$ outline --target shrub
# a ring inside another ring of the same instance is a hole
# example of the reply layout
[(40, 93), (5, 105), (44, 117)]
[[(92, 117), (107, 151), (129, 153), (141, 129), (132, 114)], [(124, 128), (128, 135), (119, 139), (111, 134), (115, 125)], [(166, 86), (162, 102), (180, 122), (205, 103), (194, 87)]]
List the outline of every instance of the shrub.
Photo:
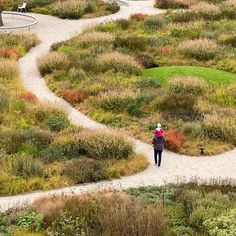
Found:
[(18, 129), (14, 130), (0, 131), (0, 143), (2, 148), (8, 153), (15, 153), (19, 151), (22, 146), (22, 144), (30, 144), (34, 145), (40, 150), (48, 146), (52, 141), (53, 137), (51, 133), (46, 131), (38, 130), (39, 129), (23, 130)]
[(156, 0), (156, 2), (155, 6), (162, 9), (173, 9), (184, 8), (188, 8), (192, 5), (196, 4), (199, 1), (195, 0)]
[(114, 42), (113, 44), (115, 48), (119, 48), (119, 47), (123, 48), (127, 48), (128, 50), (139, 51), (145, 50), (147, 42), (147, 41), (146, 37), (142, 36), (132, 35), (126, 37), (118, 36), (116, 37)]
[(78, 133), (77, 142), (82, 150), (83, 150), (85, 154), (92, 158), (100, 160), (107, 159), (125, 159), (129, 157), (133, 152), (133, 144), (125, 140), (123, 136), (108, 132), (102, 132), (98, 130), (93, 130), (95, 131), (84, 131), (79, 134)]
[(196, 120), (198, 113), (195, 109), (196, 102), (197, 100), (196, 96), (189, 94), (170, 94), (166, 96), (165, 96), (163, 100), (158, 104), (158, 108), (164, 112), (168, 117), (171, 117), (171, 119), (176, 118), (181, 118), (187, 120), (194, 117)]
[(236, 209), (233, 209), (219, 216), (219, 217), (206, 220), (203, 224), (204, 224), (205, 228), (207, 228), (208, 232), (210, 236), (214, 236), (227, 235), (232, 236), (236, 234)]
[(189, 135), (195, 138), (202, 137), (204, 132), (203, 129), (202, 124), (199, 122), (188, 122), (184, 123), (181, 129), (182, 131), (185, 135)]
[(236, 86), (234, 85), (227, 88), (220, 88), (215, 90), (214, 94), (209, 94), (208, 99), (209, 97), (209, 100), (219, 104), (223, 106), (236, 106)]
[(15, 78), (17, 74), (17, 66), (16, 62), (12, 61), (13, 60), (9, 60), (1, 59), (0, 57), (0, 81), (2, 82), (3, 79), (7, 80), (11, 80)]
[(69, 125), (69, 121), (66, 114), (64, 112), (56, 111), (52, 113), (49, 117), (46, 122), (47, 126), (53, 131), (60, 131), (68, 127)]
[(137, 61), (142, 67), (145, 67), (143, 68), (147, 69), (155, 67), (157, 67), (160, 65), (156, 62), (155, 58), (148, 54), (139, 54), (135, 57)]
[(47, 55), (41, 58), (40, 58), (38, 63), (39, 69), (42, 75), (50, 74), (51, 73), (55, 70), (61, 70), (66, 69), (67, 65), (67, 57), (63, 54), (59, 52), (52, 52)]
[(178, 38), (182, 38), (195, 39), (199, 38), (201, 31), (202, 26), (201, 23), (193, 23), (187, 22), (189, 23), (176, 23), (171, 25), (171, 36)]
[(0, 90), (0, 112), (3, 112), (9, 108), (10, 99), (9, 98), (9, 94), (5, 91), (1, 89)]
[(186, 139), (185, 135), (181, 132), (174, 130), (176, 129), (172, 129), (170, 130), (165, 132), (165, 137), (166, 141), (165, 144), (166, 148), (172, 151), (177, 152), (178, 152), (184, 143)]
[(155, 30), (153, 31), (163, 28), (166, 24), (167, 22), (165, 18), (161, 16), (162, 17), (158, 16), (154, 16), (150, 17), (146, 19), (145, 18), (144, 25), (147, 30)]
[(215, 41), (207, 39), (198, 39), (194, 40), (191, 40), (185, 41), (180, 44), (178, 48), (179, 52), (183, 54), (188, 57), (192, 57), (198, 60), (207, 60), (214, 59), (219, 51), (220, 48), (219, 47), (215, 42)]
[(153, 78), (152, 77), (148, 78), (140, 79), (140, 81), (138, 81), (138, 87), (146, 89), (147, 88), (157, 88), (161, 87), (160, 81), (156, 78)]
[(183, 12), (175, 12), (171, 14), (171, 16), (172, 22), (177, 23), (187, 23), (193, 21), (195, 18), (196, 20), (196, 14), (195, 14), (191, 11), (185, 11)]
[(69, 89), (67, 89), (62, 91), (62, 95), (63, 99), (64, 99), (68, 102), (72, 104), (75, 104), (83, 101), (87, 96), (87, 94), (83, 91), (76, 91)]
[(102, 46), (107, 46), (113, 43), (115, 38), (111, 33), (105, 32), (88, 32), (83, 34), (78, 37), (79, 42), (82, 47), (90, 47), (91, 45), (95, 45), (99, 46), (104, 45)]
[(236, 59), (232, 58), (232, 59), (229, 58), (227, 59), (222, 60), (217, 63), (217, 68), (223, 70), (231, 72), (236, 73)]
[(120, 7), (118, 3), (116, 2), (110, 2), (112, 3), (107, 3), (106, 7), (106, 11), (108, 11), (112, 13), (115, 13), (119, 11)]
[(236, 47), (236, 35), (228, 35), (225, 34), (221, 35), (218, 39), (219, 42), (224, 45), (228, 45), (232, 47)]
[(19, 100), (16, 100), (12, 101), (10, 105), (11, 105), (11, 110), (17, 112), (21, 113), (25, 113), (27, 109), (27, 106), (25, 101)]
[(219, 114), (216, 110), (214, 113), (210, 114), (204, 116), (204, 123), (203, 121), (204, 132), (207, 136), (214, 139), (218, 139), (226, 141), (235, 145), (236, 145), (236, 128), (235, 111), (230, 109), (221, 109), (220, 113)]
[(145, 19), (148, 15), (146, 14), (140, 13), (136, 13), (131, 15), (131, 19), (140, 21)]
[[(121, 193), (105, 192), (106, 193), (97, 195), (93, 194), (66, 198), (64, 197), (39, 200), (35, 208), (40, 208), (40, 212), (47, 212), (44, 215), (49, 227), (47, 231), (49, 235), (74, 235), (78, 232), (85, 232), (89, 235), (139, 235), (160, 236), (162, 235), (169, 236), (167, 215), (162, 205), (157, 203), (150, 205), (143, 204), (143, 202), (137, 199), (129, 197)], [(45, 202), (48, 204), (45, 207)], [(62, 227), (58, 227), (59, 224)], [(68, 225), (70, 226), (68, 230)]]
[(184, 93), (182, 94), (189, 93), (199, 95), (203, 94), (206, 90), (207, 85), (206, 84), (204, 80), (196, 77), (186, 76), (177, 76), (173, 78), (172, 78), (169, 83), (169, 88), (171, 92), (176, 93)]
[(221, 12), (222, 12), (222, 16), (225, 18), (234, 19), (236, 18), (236, 12), (235, 14), (236, 7), (235, 0), (225, 0), (227, 1), (223, 1), (220, 6)]
[(98, 61), (99, 69), (103, 72), (105, 72), (109, 70), (113, 70), (116, 72), (118, 72), (128, 74), (134, 74), (139, 75), (141, 72), (142, 68), (132, 57), (121, 53), (115, 52), (111, 53), (106, 53), (98, 56)]
[(64, 2), (58, 1), (53, 4), (53, 14), (63, 19), (67, 18), (70, 19), (78, 19), (82, 17), (84, 9), (86, 8), (86, 1), (78, 0), (80, 1), (73, 0), (70, 0), (66, 1), (62, 1)]
[(63, 172), (66, 175), (72, 179), (76, 184), (90, 182), (95, 182), (101, 180), (103, 180), (107, 178), (103, 162), (96, 160), (84, 157), (79, 157), (81, 158), (77, 159), (66, 162)]
[(14, 158), (13, 170), (14, 174), (18, 176), (29, 177), (39, 177), (43, 176), (43, 165), (38, 161), (29, 157), (22, 155), (20, 156), (16, 156), (15, 160)]
[(68, 73), (69, 79), (73, 81), (78, 81), (83, 80), (86, 76), (86, 72), (82, 69), (78, 69), (74, 67), (70, 68), (70, 69)]
[(126, 107), (128, 102), (127, 100), (128, 96), (127, 97), (126, 93), (121, 93), (118, 91), (116, 92), (107, 92), (103, 93), (98, 96), (97, 102), (104, 110), (113, 111), (121, 111), (125, 110)]
[(130, 27), (131, 23), (131, 21), (126, 19), (121, 19), (117, 21), (117, 23), (121, 28), (122, 30), (126, 30)]
[(200, 16), (207, 20), (214, 20), (220, 18), (221, 14), (220, 8), (217, 5), (211, 4), (204, 2), (199, 2), (199, 3), (192, 6), (191, 7), (191, 11), (195, 14)]
[(17, 216), (16, 222), (17, 226), (28, 229), (28, 230), (38, 232), (42, 231), (43, 229), (44, 222), (43, 221), (43, 216), (42, 214), (38, 214), (34, 211), (29, 212), (25, 211), (24, 213), (24, 211), (20, 213), (19, 216)]
[(36, 102), (37, 98), (38, 97), (34, 96), (36, 95), (30, 92), (24, 92), (19, 95), (19, 99), (27, 102)]

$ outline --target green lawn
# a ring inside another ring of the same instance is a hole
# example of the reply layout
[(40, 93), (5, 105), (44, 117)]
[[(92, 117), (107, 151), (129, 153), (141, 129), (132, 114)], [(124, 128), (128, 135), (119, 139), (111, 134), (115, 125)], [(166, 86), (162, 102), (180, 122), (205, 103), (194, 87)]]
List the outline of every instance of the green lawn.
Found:
[(160, 67), (156, 68), (148, 69), (144, 71), (142, 77), (145, 78), (151, 77), (159, 79), (161, 84), (164, 86), (166, 86), (169, 79), (174, 76), (179, 75), (183, 76), (187, 76), (189, 75), (197, 77), (202, 78), (207, 81), (209, 85), (217, 87), (226, 86), (236, 83), (236, 74), (234, 74), (227, 72), (215, 69), (207, 68), (208, 67), (187, 66), (163, 66), (165, 67)]

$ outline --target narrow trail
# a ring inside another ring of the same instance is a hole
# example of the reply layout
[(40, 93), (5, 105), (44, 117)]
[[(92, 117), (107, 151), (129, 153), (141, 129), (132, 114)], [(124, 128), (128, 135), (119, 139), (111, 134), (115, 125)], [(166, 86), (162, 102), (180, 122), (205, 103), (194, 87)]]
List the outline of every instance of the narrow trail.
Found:
[[(27, 204), (32, 202), (36, 199), (44, 196), (58, 194), (77, 194), (83, 192), (95, 190), (112, 188), (113, 189), (125, 189), (130, 187), (134, 187), (152, 185), (160, 185), (166, 183), (180, 181), (187, 181), (196, 178), (200, 178), (204, 180), (209, 180), (213, 178), (222, 179), (236, 179), (236, 149), (220, 155), (208, 157), (191, 157), (180, 155), (167, 151), (164, 152), (162, 167), (158, 168), (152, 164), (143, 172), (130, 176), (123, 177), (119, 179), (86, 184), (63, 188), (58, 190), (42, 191), (21, 195), (5, 197), (0, 197), (0, 211), (6, 210), (12, 207)], [(29, 53), (19, 60), (19, 66), (21, 78), (23, 84), (27, 90), (32, 92), (37, 96), (40, 101), (55, 105), (63, 108), (67, 110), (69, 118), (73, 124), (88, 128), (108, 129), (107, 127), (92, 120), (72, 107), (62, 99), (58, 97), (50, 91), (40, 74), (37, 67), (37, 59), (44, 54), (48, 53), (52, 44), (60, 41), (68, 39), (81, 32), (88, 27), (94, 26), (109, 21), (124, 18), (129, 18), (130, 15), (134, 13), (156, 14), (164, 12), (153, 7), (155, 2), (148, 0), (146, 1), (130, 1), (128, 5), (122, 5), (120, 11), (115, 14), (91, 19), (69, 20), (64, 20), (49, 16), (37, 14), (33, 14), (39, 19), (39, 23), (32, 31), (37, 34), (41, 41), (41, 44), (32, 49)], [(151, 145), (142, 142), (136, 139), (132, 138), (135, 145), (135, 151), (145, 155), (151, 164), (153, 162), (153, 150)]]

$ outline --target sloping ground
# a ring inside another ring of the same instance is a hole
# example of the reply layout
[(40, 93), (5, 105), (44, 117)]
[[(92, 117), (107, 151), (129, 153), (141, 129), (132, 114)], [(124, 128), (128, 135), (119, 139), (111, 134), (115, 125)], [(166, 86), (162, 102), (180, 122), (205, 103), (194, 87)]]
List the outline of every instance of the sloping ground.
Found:
[[(196, 177), (208, 180), (214, 178), (226, 178), (236, 179), (236, 173), (235, 169), (236, 163), (236, 149), (218, 156), (206, 157), (191, 157), (183, 156), (167, 151), (164, 154), (163, 166), (159, 169), (151, 164), (148, 169), (141, 173), (131, 176), (122, 178), (118, 180), (106, 181), (97, 183), (82, 185), (44, 192), (38, 192), (22, 195), (10, 197), (0, 197), (0, 210), (5, 210), (11, 207), (22, 205), (29, 203), (40, 197), (55, 194), (66, 194), (81, 193), (87, 191), (98, 190), (110, 188), (121, 189), (132, 187), (151, 185), (160, 185), (166, 182), (172, 182), (189, 180)], [(106, 127), (92, 120), (73, 108), (66, 102), (60, 98), (56, 97), (47, 87), (37, 68), (36, 62), (38, 57), (48, 52), (51, 44), (67, 39), (83, 31), (85, 28), (111, 20), (122, 18), (128, 18), (131, 14), (136, 13), (156, 14), (162, 12), (153, 7), (153, 1), (138, 1), (130, 2), (130, 6), (122, 6), (120, 12), (110, 16), (101, 17), (87, 20), (83, 19), (76, 21), (61, 20), (50, 16), (36, 15), (39, 19), (39, 24), (33, 31), (38, 35), (42, 42), (39, 46), (36, 47), (20, 60), (19, 65), (21, 73), (21, 78), (26, 89), (36, 94), (39, 100), (47, 102), (51, 104), (55, 104), (68, 111), (69, 117), (74, 124), (89, 128), (95, 128), (106, 129)], [(153, 153), (152, 146), (133, 139), (136, 147), (136, 152), (144, 154), (152, 164)]]

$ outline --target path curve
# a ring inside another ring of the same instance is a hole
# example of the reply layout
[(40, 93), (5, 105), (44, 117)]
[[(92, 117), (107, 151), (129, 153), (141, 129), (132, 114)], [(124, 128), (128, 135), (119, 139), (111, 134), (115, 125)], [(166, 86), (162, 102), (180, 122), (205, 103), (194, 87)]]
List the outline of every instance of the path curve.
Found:
[[(43, 196), (58, 194), (77, 194), (83, 192), (100, 189), (114, 188), (117, 189), (125, 189), (130, 187), (134, 187), (152, 185), (159, 185), (172, 182), (180, 181), (188, 181), (194, 178), (200, 178), (206, 180), (214, 178), (221, 179), (231, 179), (236, 180), (236, 149), (220, 155), (208, 157), (189, 157), (170, 152), (165, 150), (162, 168), (158, 168), (152, 164), (143, 172), (133, 175), (110, 181), (104, 181), (97, 183), (92, 183), (63, 188), (57, 190), (33, 192), (28, 194), (6, 197), (0, 197), (0, 212), (12, 207), (27, 204)], [(121, 6), (121, 10), (117, 13), (109, 16), (105, 16), (92, 19), (68, 20), (64, 20), (49, 16), (37, 14), (33, 14), (39, 19), (39, 23), (32, 31), (36, 33), (40, 39), (42, 43), (31, 50), (29, 53), (19, 60), (19, 65), (22, 82), (26, 89), (34, 93), (40, 101), (47, 102), (62, 107), (66, 109), (69, 117), (73, 124), (89, 128), (93, 128), (106, 129), (107, 127), (92, 120), (72, 107), (62, 99), (58, 97), (50, 91), (38, 70), (36, 62), (39, 57), (49, 52), (50, 47), (53, 43), (68, 39), (81, 32), (86, 28), (108, 21), (123, 18), (128, 18), (131, 14), (136, 13), (155, 14), (164, 12), (153, 7), (154, 2), (149, 0), (144, 1), (130, 1), (129, 6)], [(145, 155), (148, 159), (151, 164), (152, 162), (153, 151), (151, 145), (142, 142), (136, 139), (131, 138), (135, 145), (135, 151)]]

